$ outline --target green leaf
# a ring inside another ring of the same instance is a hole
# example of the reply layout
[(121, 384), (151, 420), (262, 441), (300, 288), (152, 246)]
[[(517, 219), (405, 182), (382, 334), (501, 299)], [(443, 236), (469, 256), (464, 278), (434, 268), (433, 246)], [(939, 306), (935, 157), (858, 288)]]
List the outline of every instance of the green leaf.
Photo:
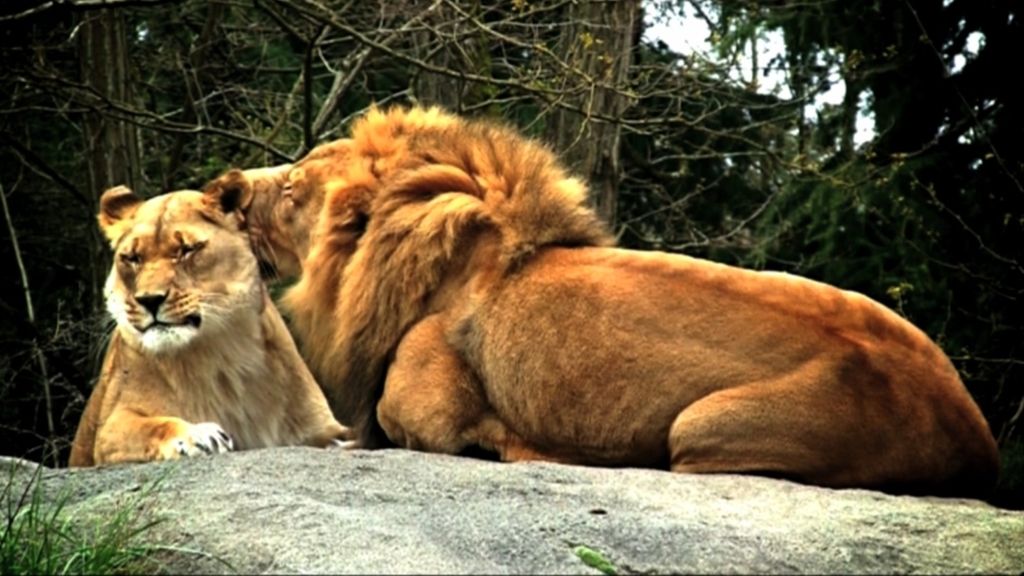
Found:
[(604, 573), (610, 576), (614, 576), (617, 572), (615, 566), (612, 564), (599, 552), (586, 546), (578, 545), (573, 550), (577, 557), (581, 559), (583, 563)]

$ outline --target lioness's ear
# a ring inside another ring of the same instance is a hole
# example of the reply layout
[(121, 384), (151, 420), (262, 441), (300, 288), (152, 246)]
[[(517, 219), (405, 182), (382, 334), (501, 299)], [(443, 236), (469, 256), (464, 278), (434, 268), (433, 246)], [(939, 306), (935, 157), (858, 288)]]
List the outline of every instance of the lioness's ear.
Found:
[(218, 211), (225, 215), (235, 214), (244, 220), (243, 214), (250, 207), (253, 197), (252, 186), (242, 170), (233, 169), (207, 184), (203, 191), (205, 195), (205, 203), (207, 208)]
[(97, 218), (101, 229), (112, 245), (121, 237), (129, 221), (143, 201), (129, 188), (125, 186), (118, 186), (107, 190), (100, 197), (100, 208)]

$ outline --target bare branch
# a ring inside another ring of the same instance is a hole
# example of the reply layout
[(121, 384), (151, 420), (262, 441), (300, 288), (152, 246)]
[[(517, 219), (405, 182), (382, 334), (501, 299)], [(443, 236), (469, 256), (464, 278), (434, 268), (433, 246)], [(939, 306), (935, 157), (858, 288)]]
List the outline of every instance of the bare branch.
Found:
[[(321, 134), (327, 121), (337, 108), (341, 97), (350, 86), (372, 52), (371, 47), (364, 47), (359, 51), (349, 55), (343, 62), (335, 74), (330, 90), (313, 123), (312, 130), (315, 136)], [(398, 29), (390, 33), (384, 38), (379, 41), (380, 45), (387, 46), (394, 42), (405, 32), (434, 12), (441, 3), (441, 0), (435, 0), (430, 6), (409, 20)]]
[[(10, 212), (4, 187), (0, 183), (0, 201), (18, 268), (26, 305), (26, 313), (30, 324), (36, 326), (36, 318), (29, 281), (12, 216)], [(53, 459), (53, 464), (57, 466), (57, 456), (58, 452), (54, 444), (57, 435), (53, 415), (53, 405), (46, 359), (39, 347), (37, 340), (33, 340), (32, 349), (40, 370), (40, 375), (45, 398), (48, 436), (47, 448), (47, 455)]]
[(173, 121), (153, 112), (138, 109), (121, 102), (114, 101), (99, 93), (91, 87), (56, 76), (41, 76), (34, 79), (70, 90), (71, 96), (82, 106), (100, 113), (144, 127), (163, 132), (174, 133), (209, 134), (252, 145), (270, 154), (277, 159), (283, 161), (295, 161), (294, 157), (276, 148), (268, 142), (252, 136), (221, 128), (200, 124), (193, 124)]
[(15, 13), (0, 16), (0, 22), (21, 19), (56, 8), (65, 8), (86, 10), (93, 9), (124, 7), (151, 6), (166, 4), (177, 4), (185, 0), (50, 0), (41, 2), (37, 5)]
[(37, 154), (20, 143), (5, 133), (0, 132), (0, 141), (9, 146), (23, 164), (38, 174), (50, 180), (66, 191), (85, 208), (90, 211), (94, 208), (92, 202), (70, 181), (54, 169)]

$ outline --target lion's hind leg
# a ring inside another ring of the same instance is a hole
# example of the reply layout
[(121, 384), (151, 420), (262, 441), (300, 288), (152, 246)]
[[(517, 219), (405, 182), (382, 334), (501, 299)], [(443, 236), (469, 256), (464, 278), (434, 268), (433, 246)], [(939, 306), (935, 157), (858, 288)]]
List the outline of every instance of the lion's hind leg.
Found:
[(835, 386), (804, 373), (773, 381), (763, 382), (717, 391), (693, 403), (680, 412), (671, 426), (668, 439), (672, 470), (678, 472), (715, 473), (756, 473), (827, 486), (862, 486), (883, 484), (891, 478), (891, 454), (885, 455), (886, 440), (892, 436), (887, 429), (875, 429), (864, 422), (863, 402), (844, 394), (843, 386)]
[(503, 461), (526, 460), (557, 460), (532, 447), (510, 428), (495, 414), (485, 398), (480, 382), (456, 351), (446, 342), (443, 321), (436, 315), (425, 319), (411, 329), (403, 339), (388, 372), (382, 397), (377, 406), (378, 421), (390, 440), (401, 447), (423, 451), (452, 454), (458, 454), (477, 448), (496, 453)]

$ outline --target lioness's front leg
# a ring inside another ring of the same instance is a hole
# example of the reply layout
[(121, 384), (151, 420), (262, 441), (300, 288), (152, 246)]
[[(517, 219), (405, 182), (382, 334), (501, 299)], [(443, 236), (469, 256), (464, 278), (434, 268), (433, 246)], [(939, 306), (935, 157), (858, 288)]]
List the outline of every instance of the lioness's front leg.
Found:
[(231, 451), (234, 446), (232, 439), (219, 424), (211, 422), (193, 424), (180, 418), (165, 416), (153, 417), (143, 416), (134, 410), (126, 408), (116, 408), (98, 431), (94, 451), (95, 464), (173, 459)]
[(442, 319), (436, 315), (427, 318), (412, 328), (401, 341), (394, 361), (389, 368), (383, 395), (377, 406), (377, 418), (390, 440), (403, 447), (423, 451), (456, 454), (474, 445), (498, 453), (503, 461), (526, 460), (557, 460), (531, 447), (496, 415), (484, 397), (478, 380), (459, 355), (446, 342)]

